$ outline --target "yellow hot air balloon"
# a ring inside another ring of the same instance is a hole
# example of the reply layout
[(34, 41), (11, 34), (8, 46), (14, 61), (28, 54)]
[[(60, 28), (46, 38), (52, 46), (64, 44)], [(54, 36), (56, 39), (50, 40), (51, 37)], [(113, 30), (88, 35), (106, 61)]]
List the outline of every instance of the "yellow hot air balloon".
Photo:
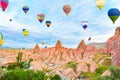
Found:
[(96, 0), (96, 5), (101, 11), (104, 6), (106, 2), (105, 0)]
[(43, 47), (45, 43), (43, 41), (42, 43)]
[(29, 32), (28, 30), (24, 29), (23, 30), (23, 34), (24, 36), (28, 36)]
[(0, 31), (0, 45), (1, 47), (4, 43), (4, 38), (2, 33)]
[(0, 39), (0, 45), (1, 47), (4, 43), (4, 40), (2, 39)]

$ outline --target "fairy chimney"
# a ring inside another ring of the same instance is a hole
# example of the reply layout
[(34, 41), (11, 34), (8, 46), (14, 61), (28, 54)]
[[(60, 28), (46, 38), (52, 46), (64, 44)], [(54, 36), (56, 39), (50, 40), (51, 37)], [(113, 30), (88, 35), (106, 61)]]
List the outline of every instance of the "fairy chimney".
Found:
[(115, 35), (120, 35), (120, 27), (117, 27), (115, 31)]
[(85, 49), (86, 45), (83, 39), (78, 46), (77, 49)]
[(59, 39), (56, 44), (55, 48), (57, 48), (57, 49), (62, 47), (61, 41)]
[(34, 53), (38, 53), (40, 49), (38, 43), (37, 43), (34, 49)]

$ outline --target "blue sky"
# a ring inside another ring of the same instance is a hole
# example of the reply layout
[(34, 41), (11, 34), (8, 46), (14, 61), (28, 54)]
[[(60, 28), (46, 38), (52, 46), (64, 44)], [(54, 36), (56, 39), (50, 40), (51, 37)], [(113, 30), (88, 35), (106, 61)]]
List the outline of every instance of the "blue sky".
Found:
[[(40, 44), (43, 42), (49, 47), (53, 46), (56, 44), (57, 40), (61, 40), (63, 46), (67, 47), (76, 48), (81, 40), (84, 39), (87, 44), (91, 42), (105, 42), (113, 35), (114, 35), (115, 28), (119, 26), (120, 24), (120, 18), (118, 18), (114, 25), (107, 15), (108, 10), (111, 8), (116, 8), (120, 9), (120, 5), (119, 0), (106, 0), (106, 4), (102, 10), (100, 10), (96, 7), (95, 2), (95, 0), (50, 0), (52, 1), (46, 0), (9, 0), (9, 5), (5, 12), (3, 12), (0, 8), (0, 32), (2, 32), (5, 38), (5, 42), (3, 46), (1, 47), (8, 47), (15, 48), (13, 47), (20, 48), (24, 47), (27, 48), (34, 48), (35, 44), (38, 43), (39, 43), (40, 47), (44, 47)], [(67, 4), (71, 5), (72, 9), (72, 10), (68, 16), (66, 16), (62, 9), (65, 4)], [(41, 23), (37, 20), (37, 14), (41, 14), (39, 13), (44, 13), (46, 16), (45, 20)], [(81, 25), (81, 21), (88, 21), (88, 28), (85, 30), (83, 29)], [(29, 30), (29, 35), (26, 37), (25, 38), (22, 34), (22, 29), (25, 29)], [(22, 7), (25, 6), (29, 6), (30, 9), (26, 15), (22, 10)], [(47, 20), (51, 20), (52, 22), (52, 24), (50, 28), (46, 27), (45, 22)], [(89, 42), (88, 43), (88, 38), (91, 37), (92, 37), (91, 41)], [(11, 22), (8, 20), (10, 19), (14, 20)]]

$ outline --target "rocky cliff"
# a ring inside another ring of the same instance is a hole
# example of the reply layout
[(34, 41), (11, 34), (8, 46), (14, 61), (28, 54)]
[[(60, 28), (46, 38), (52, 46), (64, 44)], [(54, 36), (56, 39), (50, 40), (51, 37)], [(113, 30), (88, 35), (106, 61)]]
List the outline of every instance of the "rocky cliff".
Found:
[(120, 67), (120, 27), (117, 27), (114, 34), (111, 38), (109, 38), (106, 44), (106, 52), (111, 54), (112, 56), (112, 64), (118, 67)]

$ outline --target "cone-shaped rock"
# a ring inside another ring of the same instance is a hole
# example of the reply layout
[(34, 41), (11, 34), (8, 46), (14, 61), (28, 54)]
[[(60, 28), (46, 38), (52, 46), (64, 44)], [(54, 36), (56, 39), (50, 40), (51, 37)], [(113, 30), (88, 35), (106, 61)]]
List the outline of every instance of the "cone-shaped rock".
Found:
[(83, 39), (78, 46), (77, 49), (85, 49), (86, 45)]
[(120, 27), (117, 27), (115, 31), (115, 35), (118, 35), (116, 36), (120, 35)]
[(112, 56), (112, 62), (111, 62), (114, 66), (119, 67), (120, 67), (120, 26), (116, 28), (115, 31), (114, 36), (113, 36), (110, 38), (108, 40), (106, 44), (106, 47), (107, 51), (106, 52), (111, 54)]
[(58, 40), (55, 47), (57, 49), (62, 47), (62, 45), (60, 40)]
[(34, 49), (34, 53), (38, 53), (40, 49), (38, 43), (37, 43)]

